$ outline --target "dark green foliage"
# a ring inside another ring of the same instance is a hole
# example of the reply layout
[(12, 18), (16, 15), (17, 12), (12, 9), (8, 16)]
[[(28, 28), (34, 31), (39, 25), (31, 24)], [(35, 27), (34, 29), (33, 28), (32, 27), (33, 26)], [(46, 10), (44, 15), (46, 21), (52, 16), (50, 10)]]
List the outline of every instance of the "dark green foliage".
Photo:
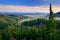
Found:
[(42, 22), (44, 25), (46, 22), (46, 20), (44, 19), (35, 19), (37, 20), (33, 20), (22, 22), (21, 25), (24, 26), (34, 26), (35, 25), (36, 26), (40, 24)]
[(10, 40), (10, 32), (7, 30), (2, 30), (2, 40)]
[[(45, 26), (48, 27), (48, 29), (47, 28), (41, 29), (41, 28), (38, 30), (38, 26), (30, 26), (30, 27), (28, 26), (26, 29), (25, 28), (22, 28), (22, 30), (20, 29), (20, 27), (10, 26), (8, 28), (4, 28), (4, 29), (0, 30), (0, 38), (1, 38), (1, 40), (9, 40), (12, 36), (14, 39), (20, 40), (26, 38), (26, 40), (33, 39), (33, 40), (40, 40), (43, 35), (45, 40), (49, 40), (49, 33), (51, 32), (49, 31), (50, 29), (49, 29), (49, 26)], [(58, 33), (56, 34), (57, 35), (57, 39), (55, 38), (56, 40), (59, 40), (60, 36), (59, 36), (60, 34), (59, 34), (59, 30)], [(55, 30), (54, 27), (52, 27), (54, 29), (52, 30), (53, 36), (55, 36), (54, 32), (55, 33)], [(45, 24), (49, 22), (48, 20), (44, 22), (47, 22)], [(58, 21), (56, 21), (58, 25), (59, 23)], [(59, 26), (57, 26), (57, 29), (59, 29)], [(2, 26), (3, 27), (3, 25)], [(1, 32), (1, 31), (3, 31)], [(23, 27), (23, 26), (22, 26)], [(54, 38), (54, 37), (53, 37)]]
[(8, 27), (8, 24), (0, 22), (0, 29), (3, 29)]

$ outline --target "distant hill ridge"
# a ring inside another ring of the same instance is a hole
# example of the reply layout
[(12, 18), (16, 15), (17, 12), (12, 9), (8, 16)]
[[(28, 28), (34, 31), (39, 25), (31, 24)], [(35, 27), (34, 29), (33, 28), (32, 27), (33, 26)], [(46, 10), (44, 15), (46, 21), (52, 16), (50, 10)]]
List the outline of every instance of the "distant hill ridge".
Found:
[(34, 12), (23, 13), (25, 12), (0, 12), (0, 14), (10, 14), (21, 15), (34, 15), (45, 14), (49, 14), (47, 13), (36, 12), (32, 13)]
[[(13, 16), (20, 15), (18, 16), (25, 15), (40, 15), (40, 14), (44, 15), (49, 16), (49, 13), (41, 13), (37, 12), (33, 13), (29, 13), (19, 12), (0, 12), (0, 15), (3, 14), (7, 15), (8, 13), (11, 17), (12, 15), (10, 14), (13, 14)], [(60, 17), (60, 12), (56, 12), (58, 13), (54, 13), (55, 17)]]
[(54, 14), (56, 17), (60, 17), (60, 12), (58, 12)]

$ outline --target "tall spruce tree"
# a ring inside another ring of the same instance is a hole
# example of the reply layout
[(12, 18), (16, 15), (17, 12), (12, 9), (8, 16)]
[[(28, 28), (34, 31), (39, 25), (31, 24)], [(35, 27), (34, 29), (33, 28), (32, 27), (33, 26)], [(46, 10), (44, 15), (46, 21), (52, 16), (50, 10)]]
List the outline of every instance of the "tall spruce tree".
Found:
[(55, 33), (56, 35), (56, 28), (55, 17), (52, 10), (51, 3), (50, 5), (50, 13), (48, 25), (48, 29), (47, 27), (49, 34), (48, 32), (49, 36), (49, 40), (56, 40), (55, 37), (56, 37)]

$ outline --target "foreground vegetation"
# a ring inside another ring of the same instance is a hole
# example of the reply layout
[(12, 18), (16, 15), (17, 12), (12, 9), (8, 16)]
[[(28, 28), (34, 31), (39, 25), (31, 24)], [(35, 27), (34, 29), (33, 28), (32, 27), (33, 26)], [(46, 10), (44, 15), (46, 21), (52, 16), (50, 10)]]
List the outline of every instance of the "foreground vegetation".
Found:
[[(18, 26), (12, 25), (10, 25), (4, 22), (0, 22), (0, 40), (50, 40), (50, 36), (48, 35), (50, 35), (48, 27), (50, 26), (48, 26), (49, 20), (41, 19), (36, 19), (38, 20), (34, 20), (26, 21), (21, 23), (21, 26), (16, 25)], [(60, 26), (59, 28), (60, 24), (60, 21), (57, 20), (55, 21), (57, 26), (55, 31), (55, 29), (52, 30), (52, 36), (51, 40), (60, 40)]]
[[(40, 28), (35, 27), (37, 26), (32, 27), (22, 28), (22, 29), (12, 26), (9, 27), (4, 29), (0, 29), (0, 40), (50, 40), (49, 35), (49, 30), (48, 32), (47, 28), (42, 28), (44, 29)], [(60, 40), (60, 38), (58, 38), (57, 35), (53, 34), (52, 33), (53, 36), (52, 37), (56, 40)], [(57, 31), (53, 30), (54, 33)], [(53, 40), (52, 38), (51, 40)], [(55, 36), (56, 36), (56, 37), (55, 37)]]

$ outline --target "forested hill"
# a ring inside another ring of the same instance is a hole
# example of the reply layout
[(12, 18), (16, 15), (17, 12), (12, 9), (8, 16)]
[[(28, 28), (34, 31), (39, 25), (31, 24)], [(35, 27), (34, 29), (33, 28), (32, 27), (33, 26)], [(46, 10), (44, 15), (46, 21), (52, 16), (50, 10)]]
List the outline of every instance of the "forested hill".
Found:
[(56, 17), (60, 17), (60, 12), (58, 12), (54, 14)]
[(18, 19), (20, 21), (24, 19), (29, 18), (27, 17), (22, 15), (18, 15), (8, 14), (0, 14), (0, 27), (3, 27), (1, 28), (13, 25), (14, 26), (18, 26)]

